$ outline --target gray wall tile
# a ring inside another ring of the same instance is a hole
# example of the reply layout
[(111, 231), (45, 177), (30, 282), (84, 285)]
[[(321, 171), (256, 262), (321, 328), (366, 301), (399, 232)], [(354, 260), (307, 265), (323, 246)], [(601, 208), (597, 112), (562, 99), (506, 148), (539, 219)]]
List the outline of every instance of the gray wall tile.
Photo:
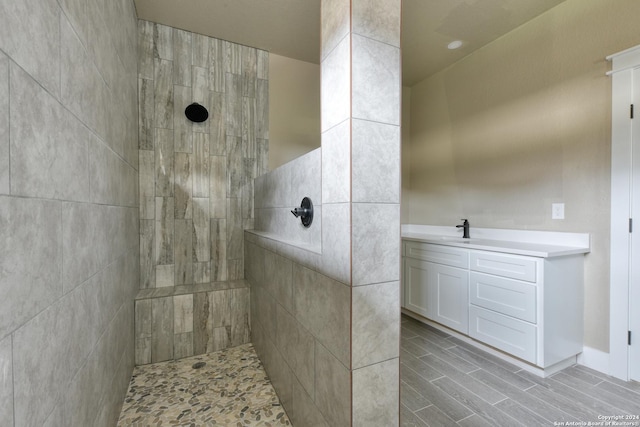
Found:
[(154, 134), (153, 127), (155, 112), (155, 100), (154, 93), (153, 72), (149, 79), (138, 79), (138, 124), (139, 128), (138, 135), (138, 145), (141, 150), (154, 150)]
[[(400, 111), (400, 48), (353, 34), (353, 42), (352, 113), (353, 117), (384, 123), (399, 125)], [(370, 90), (373, 86), (377, 90)]]
[(322, 345), (316, 345), (315, 364), (316, 390), (315, 403), (330, 426), (346, 426), (350, 424), (351, 404), (351, 396), (350, 371)]
[(307, 393), (299, 382), (294, 377), (293, 384), (292, 411), (288, 414), (293, 425), (306, 425), (312, 427), (329, 427), (319, 410), (314, 403), (312, 398)]
[(193, 198), (193, 251), (192, 262), (208, 262), (211, 258), (210, 250), (211, 246), (210, 237), (209, 199), (203, 198)]
[(207, 68), (209, 67), (209, 49), (210, 51), (209, 43), (211, 38), (203, 35), (197, 34), (193, 34), (192, 43), (192, 64), (195, 66)]
[(374, 122), (359, 120), (353, 120), (352, 135), (352, 180), (353, 202), (380, 203), (400, 203), (400, 126), (382, 124)]
[(152, 363), (173, 359), (173, 338), (174, 334), (173, 329), (174, 324), (173, 309), (173, 300), (171, 296), (164, 298), (160, 298), (152, 299), (152, 328), (151, 357)]
[(352, 3), (352, 21), (353, 33), (361, 35), (393, 46), (400, 47), (401, 2), (394, 0), (383, 0), (382, 2), (378, 0), (354, 0)]
[[(86, 201), (89, 197), (88, 161), (87, 142), (90, 138), (90, 131), (79, 122), (27, 74), (13, 64), (11, 70), (11, 113), (10, 134), (11, 190), (12, 194), (33, 197), (54, 198), (68, 200)], [(39, 117), (37, 121), (32, 121), (31, 117)]]
[(168, 60), (174, 60), (173, 51), (173, 28), (159, 24), (153, 24), (153, 57)]
[(193, 220), (181, 220), (175, 219), (175, 244), (174, 249), (175, 271), (176, 276), (175, 281), (175, 285), (188, 285), (194, 283), (193, 268)]
[(11, 118), (0, 101), (0, 128), (11, 133), (0, 133), (0, 157), (9, 162), (0, 166), (12, 176), (0, 174), (0, 193), (8, 193), (10, 183), (12, 196), (0, 199), (1, 240), (7, 244), (0, 251), (4, 276), (0, 286), (6, 290), (0, 317), (0, 338), (11, 332), (0, 344), (0, 360), (4, 361), (5, 343), (12, 341), (13, 364), (2, 370), (13, 379), (13, 398), (5, 398), (6, 386), (0, 383), (0, 402), (11, 402), (13, 414), (8, 414), (5, 407), (0, 408), (0, 423), (22, 425), (95, 425), (98, 411), (105, 421), (117, 417), (134, 361), (133, 298), (139, 287), (138, 209), (136, 119), (136, 19), (133, 4), (84, 2), (74, 0), (2, 2), (0, 10), (0, 92), (11, 105)]
[(173, 80), (173, 84), (190, 87), (191, 85), (192, 46), (192, 33), (187, 31), (177, 29), (173, 28), (173, 51), (174, 57)]
[(9, 59), (0, 52), (0, 194), (8, 194), (10, 190), (9, 173)]
[(14, 419), (13, 414), (14, 403), (13, 396), (13, 379), (11, 374), (13, 370), (12, 349), (11, 337), (7, 335), (4, 339), (0, 340), (0, 371), (2, 374), (0, 377), (0, 424), (8, 426), (13, 426)]
[(209, 134), (195, 133), (194, 138), (194, 157), (193, 180), (193, 197), (209, 197), (210, 174), (209, 139)]
[[(190, 121), (183, 112), (193, 102), (191, 86), (184, 86), (174, 85), (174, 95), (173, 106), (177, 114), (173, 114), (174, 142), (174, 151), (181, 152), (189, 153), (193, 152), (193, 122)], [(191, 74), (191, 68), (189, 65), (189, 77)]]
[(400, 283), (398, 281), (386, 283), (355, 287), (352, 293), (352, 363), (354, 369), (373, 364), (399, 356), (400, 328), (400, 303), (399, 299), (400, 291)]
[(400, 222), (399, 204), (354, 203), (352, 206), (354, 218), (367, 218), (366, 222), (355, 221), (352, 226), (353, 239), (352, 246), (352, 282), (354, 286), (366, 284), (386, 282), (399, 280), (400, 274), (399, 268), (400, 262)]
[(306, 328), (330, 351), (346, 366), (350, 366), (350, 347), (349, 340), (350, 318), (350, 290), (348, 286), (330, 279), (316, 272), (294, 264), (293, 269), (293, 292), (295, 317)]
[(141, 220), (155, 219), (155, 155), (153, 151), (145, 150), (139, 150), (139, 166), (138, 170), (139, 190), (139, 214)]
[(322, 79), (321, 80), (321, 131), (325, 132), (350, 117), (351, 102), (351, 46), (349, 38), (344, 38), (330, 54), (322, 61), (321, 66)]
[(351, 177), (351, 120), (345, 120), (345, 121), (324, 132), (322, 136), (322, 146), (321, 150), (322, 162), (322, 204), (335, 203), (344, 203), (350, 201), (351, 193), (351, 187), (350, 183)]
[(297, 378), (308, 394), (313, 397), (315, 393), (315, 374), (314, 370), (315, 362), (315, 340), (312, 334), (303, 328), (280, 304), (276, 304), (276, 344), (278, 349)]
[(174, 197), (156, 197), (156, 203), (155, 226), (156, 230), (155, 237), (155, 241), (156, 245), (155, 250), (157, 264), (173, 264), (174, 260), (174, 251), (173, 247), (174, 237), (174, 221), (173, 217), (174, 211)]
[(156, 196), (164, 196), (169, 197), (174, 195), (174, 159), (173, 130), (156, 128), (154, 133), (155, 151), (155, 168), (156, 172), (155, 187), (155, 192)]
[(321, 7), (321, 60), (325, 59), (326, 57), (350, 31), (350, 21), (351, 5), (349, 0), (322, 0)]
[(293, 264), (291, 260), (276, 254), (265, 249), (264, 254), (264, 287), (288, 312), (293, 313)]
[(141, 218), (140, 223), (140, 289), (152, 288), (155, 287), (155, 236), (155, 221), (151, 220), (142, 220)]
[[(154, 59), (154, 125), (156, 128), (173, 129), (173, 102), (174, 98), (173, 89), (173, 62), (161, 59)], [(164, 26), (155, 25), (156, 28)]]
[(60, 34), (59, 20), (60, 8), (55, 0), (47, 0), (41, 1), (32, 0), (19, 2), (4, 1), (0, 3), (0, 49), (6, 53), (22, 68), (54, 95), (59, 94)]
[[(192, 184), (193, 170), (192, 172), (193, 155), (186, 153), (180, 153), (176, 152), (174, 156), (174, 166), (175, 180), (174, 184), (175, 202), (174, 213), (176, 219), (193, 219), (192, 208)], [(141, 186), (142, 184), (142, 175), (141, 177)]]
[(223, 41), (218, 39), (210, 39), (209, 44), (209, 78), (210, 90), (220, 93), (225, 93), (225, 75), (224, 52)]
[(0, 286), (3, 290), (4, 296), (0, 303), (0, 336), (3, 337), (14, 330), (36, 314), (48, 306), (62, 294), (62, 227), (61, 208), (58, 202), (5, 197), (0, 197), (0, 241), (5, 242), (0, 248), (0, 270), (4, 272), (0, 277)]
[(399, 364), (399, 358), (395, 358), (359, 369), (353, 370), (353, 426), (369, 426), (373, 425), (400, 426), (399, 413), (399, 387), (400, 381)]
[(151, 363), (151, 347), (152, 325), (151, 309), (152, 303), (152, 299), (148, 299), (144, 300), (139, 300), (135, 301), (135, 361), (136, 365), (146, 364)]

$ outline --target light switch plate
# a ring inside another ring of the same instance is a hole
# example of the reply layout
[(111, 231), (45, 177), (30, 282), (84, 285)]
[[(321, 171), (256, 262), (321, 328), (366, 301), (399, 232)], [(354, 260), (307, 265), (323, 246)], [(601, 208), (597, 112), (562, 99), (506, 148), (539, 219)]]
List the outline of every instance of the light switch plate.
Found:
[(564, 211), (564, 203), (553, 203), (552, 206), (552, 219), (564, 219), (565, 216)]

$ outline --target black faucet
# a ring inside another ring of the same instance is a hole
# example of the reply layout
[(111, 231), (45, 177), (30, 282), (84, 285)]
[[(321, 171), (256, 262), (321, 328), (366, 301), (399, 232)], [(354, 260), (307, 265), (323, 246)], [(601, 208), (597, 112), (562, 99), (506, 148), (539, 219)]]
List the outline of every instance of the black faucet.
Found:
[(458, 228), (463, 228), (463, 238), (470, 238), (469, 231), (469, 227), (470, 227), (469, 223), (467, 219), (461, 219), (463, 220), (463, 224), (455, 226)]

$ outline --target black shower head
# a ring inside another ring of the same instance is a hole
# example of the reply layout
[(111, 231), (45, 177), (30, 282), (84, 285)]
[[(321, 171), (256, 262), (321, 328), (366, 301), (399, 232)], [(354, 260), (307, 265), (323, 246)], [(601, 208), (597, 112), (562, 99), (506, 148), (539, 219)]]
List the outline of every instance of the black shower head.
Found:
[(186, 107), (185, 112), (186, 117), (190, 120), (197, 123), (204, 122), (208, 117), (208, 113), (207, 109), (203, 106), (195, 102)]

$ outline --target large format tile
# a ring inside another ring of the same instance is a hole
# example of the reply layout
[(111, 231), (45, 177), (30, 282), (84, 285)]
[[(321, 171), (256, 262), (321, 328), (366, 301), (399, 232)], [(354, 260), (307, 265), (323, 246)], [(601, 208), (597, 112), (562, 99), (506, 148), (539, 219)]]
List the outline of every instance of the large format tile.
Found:
[(399, 357), (400, 323), (399, 299), (400, 291), (400, 282), (391, 282), (357, 287), (352, 290), (352, 361), (354, 369), (391, 359)]
[(0, 50), (7, 53), (19, 66), (30, 74), (50, 92), (55, 95), (59, 94), (60, 35), (59, 22), (60, 8), (55, 0), (27, 0), (18, 2), (7, 0), (2, 0), (0, 4)]
[[(89, 286), (80, 286), (60, 299), (14, 333), (13, 337), (14, 371), (14, 413), (16, 425), (41, 425), (65, 393), (69, 382), (91, 351), (98, 336), (97, 321), (92, 309), (99, 309), (96, 303), (92, 305)], [(38, 343), (38, 351), (33, 350), (34, 343)]]
[[(352, 92), (352, 117), (383, 123), (399, 125), (400, 115), (400, 49), (396, 47), (360, 36), (353, 34), (353, 50), (352, 59), (353, 63)], [(371, 90), (372, 86), (377, 90)]]
[(351, 163), (352, 167), (351, 184), (353, 193), (352, 198), (353, 202), (374, 203), (400, 203), (400, 127), (355, 119), (352, 126), (352, 152)]
[(11, 336), (6, 336), (5, 338), (0, 340), (0, 424), (8, 426), (13, 426), (14, 419), (13, 408), (14, 410), (13, 391), (13, 380), (12, 373), (13, 369), (12, 352), (12, 345)]
[(293, 313), (293, 264), (291, 260), (276, 254), (268, 250), (264, 250), (264, 287), (276, 300), (282, 306), (291, 313)]
[(349, 38), (344, 38), (332, 52), (322, 61), (321, 68), (322, 77), (321, 82), (321, 131), (324, 132), (330, 129), (334, 126), (349, 118), (351, 113), (351, 44)]
[(0, 302), (0, 337), (4, 337), (56, 300), (62, 293), (62, 221), (60, 204), (56, 202), (22, 198), (0, 197), (0, 241), (4, 242), (0, 249), (0, 286), (4, 295)]
[(399, 400), (400, 394), (399, 385), (400, 381), (399, 374), (399, 358), (394, 358), (389, 360), (362, 368), (353, 371), (353, 415), (353, 426), (367, 426), (376, 425), (392, 427), (399, 426)]
[(315, 396), (314, 367), (315, 339), (293, 316), (283, 309), (281, 305), (276, 304), (276, 344), (287, 363), (294, 373), (300, 383), (311, 397)]
[(311, 397), (307, 393), (299, 382), (294, 377), (293, 382), (292, 411), (289, 414), (293, 425), (303, 425), (311, 427), (328, 427), (328, 425)]
[(353, 203), (352, 208), (352, 213), (354, 220), (352, 226), (352, 280), (354, 286), (366, 284), (396, 281), (400, 279), (400, 213), (398, 204)]
[(193, 227), (192, 220), (180, 220), (176, 219), (174, 223), (175, 231), (174, 250), (175, 272), (176, 276), (175, 285), (188, 285), (194, 283), (193, 266)]
[(400, 47), (401, 1), (395, 0), (354, 0), (352, 3), (352, 19), (353, 33), (361, 35), (393, 46)]
[(5, 55), (0, 52), (0, 194), (9, 194), (10, 190), (9, 171), (9, 84), (9, 60)]
[(340, 203), (336, 204), (323, 204), (323, 215), (322, 244), (323, 249), (321, 271), (325, 274), (346, 284), (351, 283), (351, 215), (352, 205), (349, 203)]
[(322, 0), (321, 5), (321, 59), (324, 59), (350, 31), (350, 21), (351, 5), (349, 0)]
[(316, 391), (315, 402), (323, 416), (331, 426), (348, 426), (350, 423), (351, 407), (351, 398), (350, 371), (322, 345), (316, 345), (315, 363)]
[[(91, 138), (91, 133), (28, 75), (17, 66), (12, 65), (10, 94), (11, 110), (10, 132), (11, 192), (16, 195), (80, 201), (85, 201), (89, 199), (88, 153), (87, 141)], [(39, 117), (35, 122), (31, 117)]]
[(93, 203), (123, 206), (135, 206), (137, 202), (138, 173), (130, 164), (126, 162), (98, 139), (94, 137), (90, 140), (89, 167), (89, 173), (91, 200)]
[(322, 195), (321, 199), (323, 204), (334, 203), (343, 203), (351, 201), (351, 120), (345, 120), (322, 134), (322, 146), (321, 150), (322, 162)]
[(295, 264), (293, 268), (293, 290), (295, 317), (306, 328), (332, 353), (346, 366), (350, 366), (350, 345), (349, 341), (350, 335), (350, 291), (349, 287), (311, 270)]

